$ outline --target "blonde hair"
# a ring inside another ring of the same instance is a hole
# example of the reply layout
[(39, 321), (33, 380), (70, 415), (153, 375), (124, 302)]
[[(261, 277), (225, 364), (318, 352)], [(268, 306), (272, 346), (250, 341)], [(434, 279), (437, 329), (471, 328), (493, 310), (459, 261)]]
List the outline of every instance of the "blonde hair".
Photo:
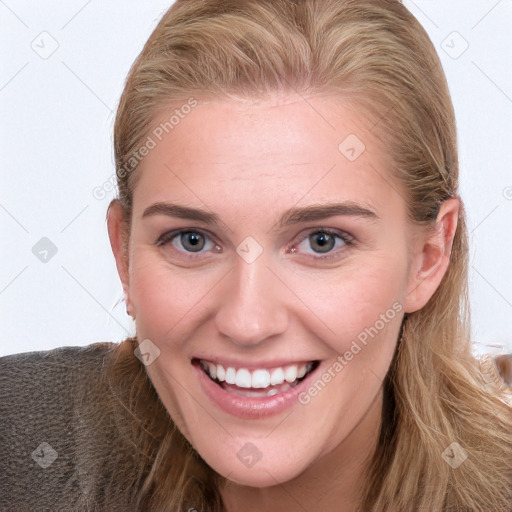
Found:
[[(441, 202), (448, 197), (458, 197), (458, 161), (455, 117), (447, 84), (437, 53), (424, 29), (399, 0), (178, 0), (164, 15), (130, 70), (118, 109), (113, 135), (119, 196), (125, 214), (127, 239), (130, 225), (133, 189), (138, 176), (135, 158), (163, 106), (179, 105), (191, 98), (265, 97), (274, 92), (296, 91), (301, 94), (327, 94), (359, 104), (371, 124), (370, 131), (387, 143), (397, 176), (406, 191), (410, 222), (433, 228)], [(471, 353), (468, 290), (468, 239), (463, 201), (453, 244), (450, 265), (438, 289), (423, 309), (405, 316), (393, 361), (385, 380), (380, 441), (363, 484), (360, 511), (499, 511), (511, 509), (512, 418), (506, 389), (492, 366), (482, 365)], [(135, 442), (140, 470), (134, 493), (135, 504), (146, 509), (177, 511), (192, 507), (199, 511), (223, 511), (219, 490), (224, 479), (207, 466), (174, 425), (150, 383), (144, 368), (132, 353), (137, 345), (136, 337), (123, 341), (106, 375), (113, 390), (120, 428)], [(454, 469), (442, 454), (454, 448), (466, 450), (467, 459)]]

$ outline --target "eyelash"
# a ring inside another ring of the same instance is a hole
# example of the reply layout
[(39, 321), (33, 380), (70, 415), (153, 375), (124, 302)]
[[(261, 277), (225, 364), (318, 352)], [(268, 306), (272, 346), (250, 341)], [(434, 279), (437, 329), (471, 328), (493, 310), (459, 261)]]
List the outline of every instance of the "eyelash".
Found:
[[(319, 234), (326, 234), (343, 241), (345, 246), (351, 246), (355, 245), (355, 239), (346, 232), (334, 230), (327, 228), (316, 228), (309, 231), (296, 242), (293, 243), (292, 248), (306, 240), (312, 235)], [(173, 242), (171, 241), (178, 236), (185, 233), (199, 233), (204, 237), (211, 240), (216, 246), (217, 244), (213, 240), (208, 233), (200, 229), (180, 229), (180, 230), (164, 233), (155, 243), (155, 245), (161, 247)], [(312, 256), (311, 258), (315, 260), (321, 260), (323, 261), (339, 257), (340, 248), (338, 250), (326, 253), (325, 255)], [(184, 251), (192, 259), (196, 259), (201, 258), (202, 251), (196, 253)]]

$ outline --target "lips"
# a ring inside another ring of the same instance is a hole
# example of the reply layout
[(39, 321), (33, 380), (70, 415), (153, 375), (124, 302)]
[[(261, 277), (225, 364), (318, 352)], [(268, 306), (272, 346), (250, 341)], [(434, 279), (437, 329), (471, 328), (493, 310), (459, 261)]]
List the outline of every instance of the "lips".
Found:
[(255, 368), (250, 370), (242, 365), (233, 365), (223, 364), (210, 360), (196, 358), (191, 361), (197, 371), (203, 390), (207, 396), (221, 408), (233, 415), (243, 418), (258, 418), (276, 413), (293, 404), (300, 390), (304, 387), (303, 382), (319, 367), (319, 360), (293, 363), (266, 368)]

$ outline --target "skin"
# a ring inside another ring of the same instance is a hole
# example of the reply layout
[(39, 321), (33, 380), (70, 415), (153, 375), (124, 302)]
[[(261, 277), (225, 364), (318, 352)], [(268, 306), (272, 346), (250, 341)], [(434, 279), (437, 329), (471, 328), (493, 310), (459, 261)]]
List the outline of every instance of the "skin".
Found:
[[(130, 313), (136, 318), (138, 340), (151, 339), (161, 353), (146, 369), (157, 392), (176, 424), (206, 462), (229, 481), (221, 491), (227, 511), (353, 510), (361, 491), (361, 475), (376, 446), (382, 406), (382, 383), (392, 359), (404, 313), (420, 310), (436, 290), (447, 268), (459, 210), (458, 199), (449, 199), (440, 206), (436, 229), (431, 232), (407, 222), (405, 192), (390, 173), (391, 159), (354, 109), (328, 97), (303, 98), (289, 93), (264, 102), (225, 100), (202, 102), (142, 160), (133, 198), (133, 212), (127, 259), (122, 254), (122, 209), (115, 200), (108, 211), (109, 235)], [(338, 355), (346, 353), (356, 337), (398, 303), (400, 310), (307, 405), (297, 403), (280, 415), (243, 421), (219, 409), (202, 392), (190, 358), (204, 354), (254, 361), (288, 358), (292, 360), (321, 360), (324, 369), (332, 366)], [(349, 215), (338, 215), (281, 227), (274, 225), (281, 214), (289, 208), (349, 200), (373, 211), (377, 218)], [(143, 210), (161, 200), (216, 213), (221, 221), (216, 225), (158, 214), (142, 218)], [(198, 230), (207, 237), (201, 253), (187, 251), (178, 237), (163, 247), (154, 244), (162, 234), (181, 229)], [(352, 236), (352, 246), (335, 237), (335, 245), (326, 253), (335, 257), (321, 261), (315, 231), (326, 228)], [(349, 161), (337, 147), (350, 134), (356, 134), (367, 148), (355, 161)], [(261, 255), (251, 264), (238, 255), (235, 248), (249, 235), (264, 249)], [(238, 459), (237, 453), (248, 441), (257, 447), (262, 458), (249, 469)], [(170, 115), (166, 109), (155, 121), (155, 126)]]

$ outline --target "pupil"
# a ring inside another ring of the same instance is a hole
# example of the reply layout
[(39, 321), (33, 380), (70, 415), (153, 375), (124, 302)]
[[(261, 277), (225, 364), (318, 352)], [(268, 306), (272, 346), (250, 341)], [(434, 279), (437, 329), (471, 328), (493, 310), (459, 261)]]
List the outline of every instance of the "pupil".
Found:
[(191, 251), (196, 252), (201, 250), (204, 246), (204, 237), (198, 233), (189, 232), (187, 233), (182, 233), (181, 237), (181, 241), (184, 248)]
[[(327, 252), (331, 250), (334, 246), (334, 238), (330, 235), (326, 233), (316, 233), (318, 234), (311, 235), (310, 239), (313, 250), (320, 252)], [(317, 246), (315, 249), (315, 245)]]

